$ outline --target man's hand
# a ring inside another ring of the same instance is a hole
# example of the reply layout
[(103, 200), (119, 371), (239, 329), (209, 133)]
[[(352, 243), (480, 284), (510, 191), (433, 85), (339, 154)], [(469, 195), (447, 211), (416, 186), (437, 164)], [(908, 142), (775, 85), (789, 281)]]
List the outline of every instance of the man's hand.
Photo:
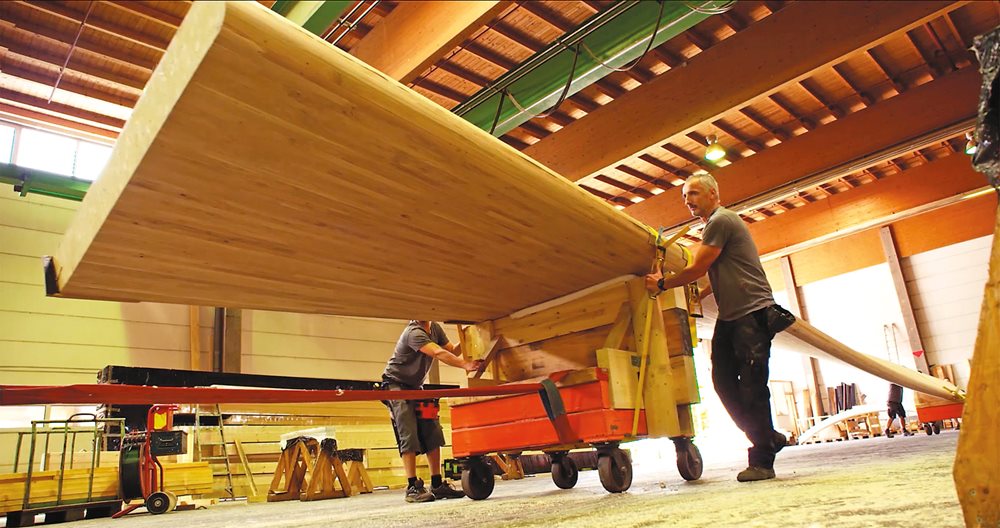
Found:
[(658, 272), (654, 274), (647, 274), (645, 277), (645, 286), (650, 294), (659, 294), (661, 291), (659, 287), (658, 282), (663, 276), (661, 272)]
[(477, 372), (482, 366), (485, 362), (481, 359), (477, 360), (464, 363), (463, 368), (468, 372)]

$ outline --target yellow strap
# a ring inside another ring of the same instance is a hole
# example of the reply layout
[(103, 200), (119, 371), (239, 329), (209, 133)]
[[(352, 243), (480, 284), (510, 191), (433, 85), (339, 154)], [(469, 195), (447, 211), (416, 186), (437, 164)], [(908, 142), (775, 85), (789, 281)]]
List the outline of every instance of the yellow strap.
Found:
[(636, 438), (637, 434), (639, 417), (639, 411), (642, 405), (642, 399), (647, 361), (650, 344), (651, 325), (654, 313), (654, 306), (658, 302), (653, 298), (649, 298), (647, 302), (646, 318), (643, 335), (643, 340), (638, 383), (634, 400), (634, 410), (631, 436)]

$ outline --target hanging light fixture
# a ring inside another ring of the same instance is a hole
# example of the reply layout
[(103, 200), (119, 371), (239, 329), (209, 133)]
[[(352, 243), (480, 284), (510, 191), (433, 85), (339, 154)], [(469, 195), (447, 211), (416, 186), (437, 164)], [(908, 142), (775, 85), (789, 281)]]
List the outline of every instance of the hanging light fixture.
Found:
[(978, 143), (973, 132), (969, 130), (966, 135), (967, 142), (965, 148), (965, 153), (970, 156), (976, 154), (978, 147)]
[(715, 162), (722, 159), (726, 156), (726, 150), (718, 142), (717, 136), (713, 135), (710, 135), (706, 137), (707, 148), (705, 152), (704, 158), (709, 161)]

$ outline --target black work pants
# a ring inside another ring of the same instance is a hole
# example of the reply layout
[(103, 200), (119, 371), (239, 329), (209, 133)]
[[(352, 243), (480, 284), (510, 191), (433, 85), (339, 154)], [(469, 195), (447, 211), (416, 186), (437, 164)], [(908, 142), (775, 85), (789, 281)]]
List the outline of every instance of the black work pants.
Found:
[(712, 376), (716, 392), (735, 423), (746, 435), (754, 445), (748, 450), (749, 465), (773, 469), (776, 448), (770, 403), (770, 392), (768, 386), (770, 349), (772, 336), (767, 329), (763, 309), (731, 321), (717, 321), (712, 342)]

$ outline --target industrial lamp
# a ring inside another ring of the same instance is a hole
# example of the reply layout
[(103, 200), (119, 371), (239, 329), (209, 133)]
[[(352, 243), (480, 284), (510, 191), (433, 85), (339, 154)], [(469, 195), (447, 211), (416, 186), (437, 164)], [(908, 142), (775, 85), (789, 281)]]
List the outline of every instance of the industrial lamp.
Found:
[(714, 162), (726, 157), (726, 150), (718, 142), (716, 135), (710, 135), (706, 137), (707, 148), (704, 156), (706, 160)]
[(970, 156), (976, 154), (978, 147), (978, 143), (975, 138), (974, 133), (971, 131), (966, 133), (967, 142), (965, 148), (965, 153)]

